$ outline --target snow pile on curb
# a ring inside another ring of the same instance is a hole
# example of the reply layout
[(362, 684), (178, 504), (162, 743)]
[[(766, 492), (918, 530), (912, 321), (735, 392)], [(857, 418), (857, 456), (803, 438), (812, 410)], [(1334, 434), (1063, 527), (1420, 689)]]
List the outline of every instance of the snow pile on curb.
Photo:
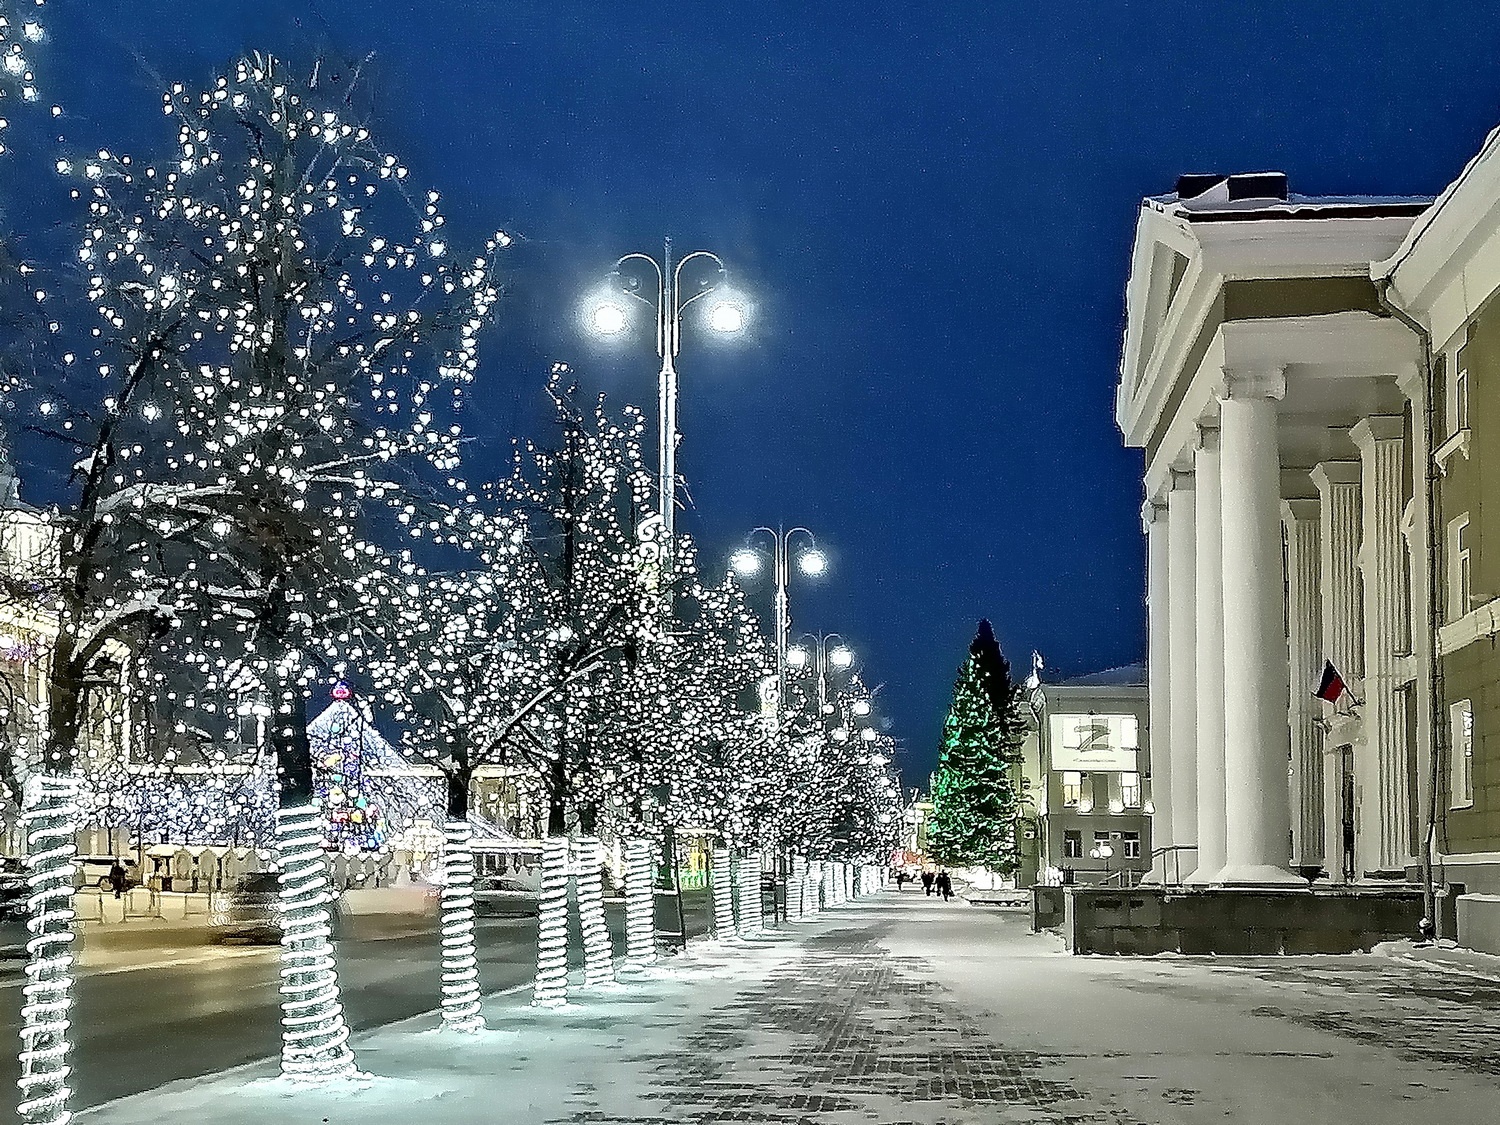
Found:
[(271, 1122), (308, 1122), (335, 1125), (490, 1125), (497, 1121), (540, 1121), (566, 1115), (574, 1093), (618, 1085), (622, 1075), (612, 1064), (618, 1051), (670, 1053), (693, 1012), (723, 1001), (797, 954), (800, 943), (779, 931), (754, 940), (694, 943), (686, 952), (638, 973), (621, 974), (621, 986), (590, 992), (571, 992), (569, 1004), (557, 1010), (533, 1009), (527, 1003), (530, 985), (485, 997), (486, 1032), (470, 1037), (438, 1029), (438, 1013), (429, 1013), (356, 1036), (353, 1044), (362, 1079), (321, 1088), (294, 1088), (279, 1077), (274, 1059), (204, 1078), (185, 1080), (84, 1111), (76, 1119), (94, 1125), (160, 1125), (164, 1121), (200, 1121), (223, 1125), (264, 1125)]
[(1458, 972), (1500, 982), (1500, 956), (1479, 952), (1460, 946), (1448, 939), (1432, 944), (1421, 944), (1404, 939), (1380, 943), (1374, 946), (1370, 952), (1374, 955), (1426, 966), (1439, 970)]

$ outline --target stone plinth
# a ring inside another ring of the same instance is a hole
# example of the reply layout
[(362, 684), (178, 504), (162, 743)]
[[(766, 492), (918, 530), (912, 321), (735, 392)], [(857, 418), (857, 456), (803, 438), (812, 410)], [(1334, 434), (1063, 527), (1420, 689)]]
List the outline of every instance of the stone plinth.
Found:
[(1032, 898), (1031, 920), (1033, 933), (1049, 929), (1057, 929), (1063, 925), (1065, 908), (1064, 893), (1066, 888), (1060, 886), (1036, 885), (1031, 888)]
[(1230, 888), (1174, 889), (1139, 887), (1128, 889), (1072, 886), (1066, 888), (1062, 932), (1069, 950), (1076, 954), (1152, 955), (1164, 952), (1235, 955), (1341, 953), (1370, 949), (1378, 942), (1416, 936), (1423, 909), (1420, 887), (1387, 887), (1234, 889)]

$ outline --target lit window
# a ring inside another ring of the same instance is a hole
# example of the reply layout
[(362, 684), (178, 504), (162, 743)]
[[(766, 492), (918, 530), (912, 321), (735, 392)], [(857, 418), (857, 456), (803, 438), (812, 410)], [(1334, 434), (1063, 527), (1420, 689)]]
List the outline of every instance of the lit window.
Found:
[(1126, 832), (1122, 834), (1123, 856), (1128, 859), (1141, 859), (1141, 842), (1139, 833), (1133, 832)]
[(1140, 775), (1136, 772), (1126, 772), (1121, 774), (1121, 794), (1122, 802), (1125, 808), (1140, 808), (1141, 800)]
[(1465, 617), (1471, 607), (1471, 560), (1468, 530), (1469, 526), (1469, 517), (1466, 512), (1449, 522), (1447, 532), (1447, 561), (1448, 593), (1447, 620), (1452, 621)]
[(1082, 858), (1082, 844), (1081, 833), (1076, 830), (1064, 830), (1063, 853), (1065, 858)]
[(1450, 771), (1451, 805), (1455, 808), (1472, 806), (1474, 798), (1473, 785), (1473, 743), (1474, 737), (1472, 708), (1470, 700), (1463, 700), (1450, 705), (1450, 734), (1451, 744)]
[(1065, 808), (1073, 808), (1078, 806), (1080, 802), (1082, 786), (1082, 773), (1078, 771), (1064, 771), (1063, 776), (1063, 804)]

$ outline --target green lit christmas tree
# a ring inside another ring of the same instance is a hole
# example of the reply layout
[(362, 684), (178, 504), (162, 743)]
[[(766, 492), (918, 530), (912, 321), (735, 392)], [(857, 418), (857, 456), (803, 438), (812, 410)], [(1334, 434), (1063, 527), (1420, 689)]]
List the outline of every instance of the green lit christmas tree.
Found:
[(1017, 690), (988, 620), (981, 620), (955, 684), (953, 700), (945, 721), (938, 766), (932, 785), (933, 812), (928, 835), (928, 855), (941, 864), (957, 867), (984, 867), (1002, 875), (1013, 875), (1019, 865), (1017, 830), (1018, 796), (1015, 766), (1021, 759), (1025, 725)]

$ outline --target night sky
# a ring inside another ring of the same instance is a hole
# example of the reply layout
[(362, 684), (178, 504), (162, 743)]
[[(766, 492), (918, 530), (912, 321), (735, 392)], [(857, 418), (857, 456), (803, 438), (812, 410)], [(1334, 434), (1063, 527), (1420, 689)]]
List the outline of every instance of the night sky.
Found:
[(62, 103), (68, 142), (152, 154), (171, 139), (158, 105), (161, 80), (200, 84), (240, 51), (257, 48), (304, 61), (321, 50), (370, 59), (381, 141), (412, 164), (414, 182), (443, 191), (453, 243), (503, 228), (521, 239), (509, 260), (509, 294), (466, 428), (486, 439), (473, 457), (504, 464), (510, 438), (544, 417), (541, 387), (553, 359), (572, 363), (587, 386), (654, 410), (656, 360), (646, 339), (614, 355), (592, 348), (577, 331), (577, 302), (623, 252), (659, 250), (661, 236), (719, 253), (758, 303), (752, 332), (733, 347), (689, 337), (682, 348), (681, 465), (694, 504), (678, 525), (699, 538), (706, 562), (726, 557), (754, 524), (807, 524), (835, 560), (828, 578), (793, 590), (794, 629), (839, 630), (856, 648), (904, 747), (907, 783), (925, 783), (952, 680), (979, 617), (987, 615), (1019, 671), (1037, 647), (1057, 677), (1139, 660), (1145, 651), (1138, 453), (1123, 451), (1112, 413), (1128, 252), (1139, 197), (1169, 190), (1178, 172), (1285, 169), (1300, 193), (1433, 193), (1443, 188), (1500, 119), (1496, 5), (1393, 3), (900, 3), (620, 4), (446, 0), (296, 3), (291, 0), (52, 0), (43, 12), (52, 38), (43, 60), (44, 99)]

